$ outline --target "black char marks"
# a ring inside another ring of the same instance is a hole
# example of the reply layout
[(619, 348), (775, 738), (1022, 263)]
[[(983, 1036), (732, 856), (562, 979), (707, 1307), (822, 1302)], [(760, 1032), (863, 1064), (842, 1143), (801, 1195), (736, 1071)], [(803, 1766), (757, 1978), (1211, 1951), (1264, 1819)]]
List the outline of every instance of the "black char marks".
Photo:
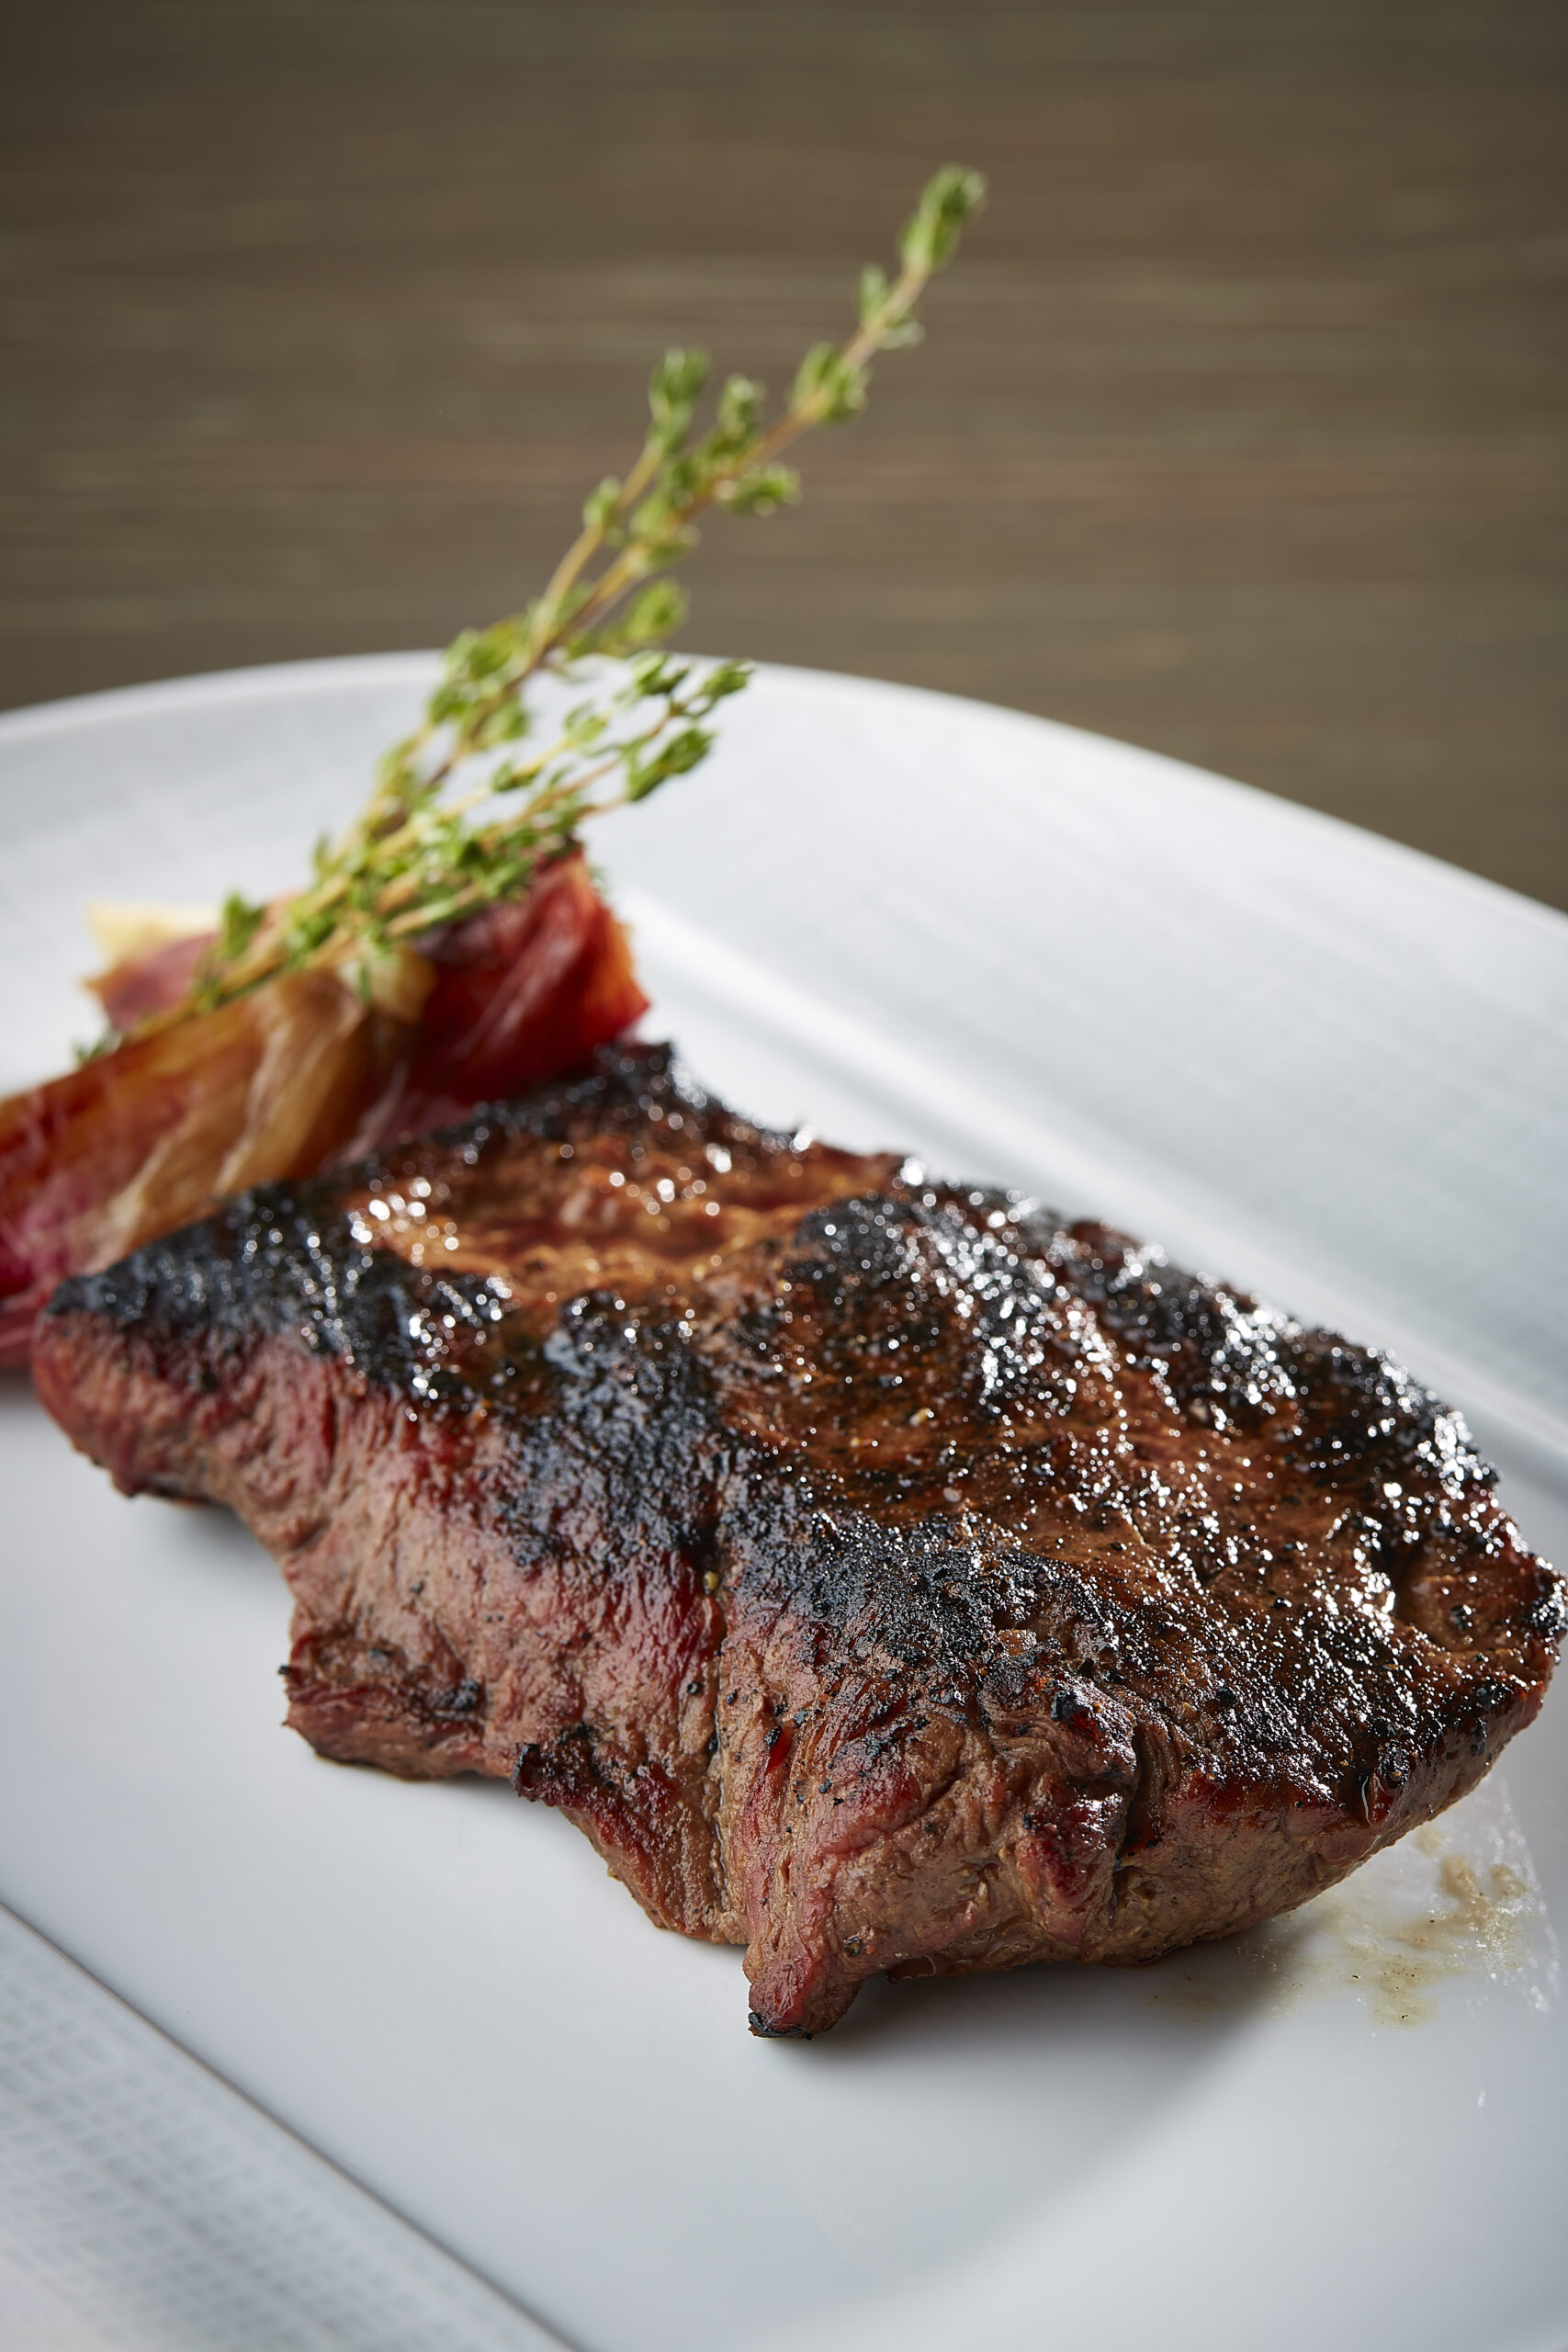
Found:
[(832, 2023), (869, 1973), (961, 1973), (1041, 1959), (1136, 1961), (1288, 1908), (1462, 1792), (1538, 1708), (1564, 1619), (1559, 1585), (1500, 1513), (1461, 1423), (1383, 1359), (1310, 1330), (1095, 1226), (1066, 1227), (1012, 1195), (926, 1184), (917, 1170), (760, 1132), (690, 1086), (657, 1047), (603, 1055), (591, 1073), (334, 1179), (264, 1192), (59, 1294), (36, 1346), (39, 1385), (60, 1419), (123, 1484), (229, 1501), (277, 1553), (296, 1597), (290, 1721), (326, 1753), (411, 1773), (491, 1772), (570, 1814), (661, 1925), (746, 1946), (757, 2030), (810, 2034)]

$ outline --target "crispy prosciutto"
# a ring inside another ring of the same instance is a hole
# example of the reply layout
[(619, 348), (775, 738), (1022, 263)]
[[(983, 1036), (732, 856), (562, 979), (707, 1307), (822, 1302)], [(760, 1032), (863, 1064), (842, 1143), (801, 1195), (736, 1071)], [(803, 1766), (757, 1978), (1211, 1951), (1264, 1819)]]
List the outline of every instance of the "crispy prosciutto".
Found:
[[(0, 1365), (26, 1363), (36, 1314), (62, 1276), (107, 1265), (143, 1242), (199, 1215), (220, 1196), (265, 1181), (306, 1175), (348, 1150), (364, 1151), (580, 1064), (646, 1010), (623, 932), (595, 889), (579, 854), (547, 867), (523, 899), (482, 911), (400, 961), (395, 987), (368, 1001), (330, 968), (275, 979), (229, 1005), (130, 1040), (73, 1070), (0, 1102)], [(96, 988), (112, 1021), (123, 1024), (165, 1010), (182, 998), (207, 941), (185, 938), (103, 976)]]

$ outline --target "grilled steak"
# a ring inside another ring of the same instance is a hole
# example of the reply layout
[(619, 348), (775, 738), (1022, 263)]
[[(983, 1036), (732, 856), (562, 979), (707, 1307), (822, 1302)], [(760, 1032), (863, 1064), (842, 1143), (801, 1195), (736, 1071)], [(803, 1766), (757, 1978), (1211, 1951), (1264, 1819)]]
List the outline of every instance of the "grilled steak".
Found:
[(603, 1053), (591, 1073), (328, 1180), (269, 1188), (57, 1293), (35, 1342), (36, 1380), (55, 1417), (122, 1487), (231, 1504), (279, 1558), (295, 1597), (288, 1720), (324, 1754), (416, 1776), (493, 1773), (570, 1815), (660, 1925), (745, 1947), (757, 2030), (808, 2034), (832, 2024), (870, 1973), (961, 1973), (1040, 1960), (1140, 1962), (1293, 1906), (1465, 1792), (1539, 1708), (1565, 1614), (1553, 1573), (1521, 1546), (1461, 1422), (1384, 1358), (1299, 1326), (1094, 1224), (1065, 1226), (1015, 1195), (928, 1182), (919, 1168), (757, 1131), (682, 1080), (660, 1048)]

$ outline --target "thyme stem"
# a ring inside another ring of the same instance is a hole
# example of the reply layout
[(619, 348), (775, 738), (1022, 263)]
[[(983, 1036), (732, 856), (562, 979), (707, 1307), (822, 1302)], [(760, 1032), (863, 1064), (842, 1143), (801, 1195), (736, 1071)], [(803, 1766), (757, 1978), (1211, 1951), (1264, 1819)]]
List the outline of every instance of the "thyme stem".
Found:
[[(707, 381), (706, 354), (672, 348), (654, 369), (649, 387), (650, 428), (625, 480), (606, 479), (584, 503), (582, 527), (537, 600), (518, 615), (454, 640), (420, 727), (383, 758), (368, 802), (335, 842), (317, 847), (315, 881), (270, 909), (230, 899), (220, 934), (183, 1003), (143, 1025), (156, 1028), (229, 1001), (284, 973), (327, 965), (359, 970), (462, 915), (522, 893), (540, 866), (575, 846), (582, 822), (646, 795), (706, 757), (715, 707), (747, 683), (748, 665), (726, 661), (698, 673), (662, 649), (685, 618), (685, 599), (668, 575), (696, 541), (695, 521), (714, 506), (762, 514), (798, 497), (798, 481), (778, 458), (810, 429), (845, 420), (863, 408), (873, 357), (919, 338), (914, 307), (985, 199), (978, 175), (948, 165), (930, 179), (900, 236), (897, 276), (863, 272), (857, 326), (840, 345), (818, 344), (803, 356), (783, 411), (765, 424), (761, 387), (738, 375), (724, 382), (708, 431), (693, 440), (696, 405)], [(548, 749), (525, 759), (513, 749), (530, 730), (526, 686), (544, 672), (588, 688)], [(475, 779), (456, 797), (446, 789), (461, 770)], [(493, 801), (503, 805), (490, 823), (475, 821)]]

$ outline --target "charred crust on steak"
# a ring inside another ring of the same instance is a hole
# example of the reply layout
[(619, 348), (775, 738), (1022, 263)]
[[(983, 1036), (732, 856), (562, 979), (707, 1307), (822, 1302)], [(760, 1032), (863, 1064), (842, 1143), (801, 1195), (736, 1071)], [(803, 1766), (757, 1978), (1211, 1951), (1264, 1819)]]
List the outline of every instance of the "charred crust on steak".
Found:
[[(296, 1336), (310, 1349), (345, 1359), (372, 1378), (435, 1404), (474, 1402), (474, 1387), (443, 1361), (452, 1351), (432, 1335), (449, 1327), (484, 1339), (505, 1318), (502, 1301), (487, 1280), (459, 1267), (414, 1265), (402, 1254), (345, 1234), (342, 1181), (320, 1179), (303, 1183), (265, 1185), (236, 1196), (215, 1216), (143, 1248), (104, 1272), (71, 1278), (57, 1288), (46, 1315), (90, 1314), (101, 1322), (177, 1341), (190, 1334), (243, 1345), (262, 1334)], [(452, 1159), (463, 1173), (475, 1174), (520, 1142), (570, 1146), (574, 1135), (639, 1136), (691, 1123), (694, 1133), (709, 1125), (709, 1099), (685, 1077), (669, 1048), (603, 1052), (591, 1071), (515, 1102), (496, 1104), (400, 1153), (373, 1159), (354, 1171), (367, 1197), (424, 1159)], [(784, 1146), (721, 1111), (711, 1125), (742, 1148)]]
[(36, 1376), (57, 1418), (127, 1487), (230, 1501), (279, 1555), (296, 1597), (289, 1720), (325, 1754), (418, 1776), (480, 1770), (567, 1813), (662, 1926), (747, 1946), (756, 2031), (806, 2036), (833, 2022), (867, 1975), (969, 1972), (1041, 1958), (1137, 1962), (1297, 1904), (1469, 1787), (1539, 1706), (1565, 1621), (1562, 1588), (1502, 1512), (1462, 1421), (1383, 1356), (1307, 1329), (1099, 1225), (1064, 1223), (1015, 1193), (929, 1182), (918, 1168), (761, 1131), (705, 1096), (657, 1047), (603, 1054), (588, 1073), (334, 1177), (251, 1193), (204, 1223), (60, 1289), (39, 1329)]

